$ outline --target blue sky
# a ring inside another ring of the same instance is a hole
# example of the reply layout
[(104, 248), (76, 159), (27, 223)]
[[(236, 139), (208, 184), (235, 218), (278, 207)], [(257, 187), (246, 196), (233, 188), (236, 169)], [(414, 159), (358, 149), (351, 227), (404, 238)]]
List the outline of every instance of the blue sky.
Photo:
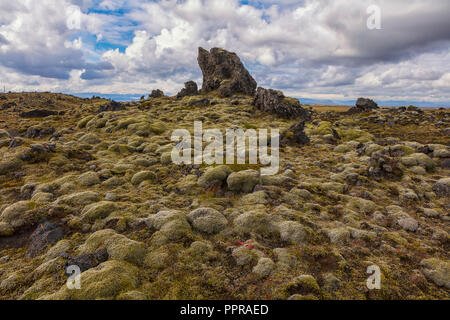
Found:
[[(124, 97), (134, 97), (149, 93), (152, 89), (161, 88), (168, 94), (176, 94), (187, 80), (195, 80), (201, 85), (201, 74), (196, 61), (197, 48), (223, 47), (238, 54), (249, 68), (260, 86), (279, 89), (292, 96), (323, 101), (351, 101), (361, 96), (371, 97), (378, 101), (394, 101), (450, 105), (450, 2), (446, 0), (423, 1), (419, 0), (282, 0), (278, 1), (198, 0), (165, 0), (161, 1), (135, 0), (62, 0), (18, 1), (0, 0), (0, 83), (13, 91), (50, 91), (74, 93), (120, 94)], [(368, 8), (375, 4), (380, 10), (381, 30), (367, 29)]]

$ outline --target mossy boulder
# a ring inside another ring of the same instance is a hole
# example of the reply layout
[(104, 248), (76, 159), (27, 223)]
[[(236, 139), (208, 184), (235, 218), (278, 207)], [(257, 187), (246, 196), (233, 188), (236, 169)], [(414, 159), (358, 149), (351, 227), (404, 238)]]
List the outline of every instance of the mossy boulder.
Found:
[(229, 175), (227, 181), (228, 187), (231, 191), (236, 192), (251, 193), (256, 185), (260, 183), (260, 173), (254, 170), (246, 170), (244, 171), (236, 172)]
[(114, 299), (120, 294), (134, 289), (138, 287), (140, 283), (138, 268), (124, 261), (113, 261), (115, 260), (105, 262), (94, 268), (84, 272), (81, 275), (81, 290), (69, 290), (65, 284), (57, 293), (43, 297), (43, 300), (83, 300)]
[(291, 294), (297, 294), (306, 295), (311, 294), (316, 296), (321, 294), (321, 290), (316, 280), (313, 276), (309, 275), (302, 275), (295, 278), (294, 279), (291, 283), (289, 283), (287, 287), (287, 291)]
[(254, 250), (250, 250), (247, 246), (243, 246), (237, 248), (232, 251), (232, 255), (237, 265), (240, 266), (252, 265), (253, 264), (257, 261), (258, 257), (258, 256)]
[(232, 172), (232, 171), (229, 166), (224, 165), (220, 165), (220, 166), (209, 168), (206, 171), (198, 180), (198, 184), (202, 187), (206, 189), (222, 182), (225, 181)]
[(90, 171), (83, 174), (78, 178), (78, 182), (82, 185), (86, 187), (88, 187), (96, 185), (101, 183), (98, 173)]
[(431, 171), (432, 170), (436, 167), (436, 163), (428, 156), (426, 154), (420, 153), (415, 153), (401, 159), (402, 164), (408, 167), (419, 166), (420, 166), (424, 167), (427, 171)]
[(11, 225), (11, 224), (4, 222), (0, 222), (0, 237), (6, 237), (10, 236), (14, 234), (14, 229)]
[(261, 277), (267, 277), (273, 272), (276, 267), (275, 263), (269, 258), (261, 258), (253, 269), (253, 272), (260, 276)]
[(9, 139), (10, 137), (9, 133), (5, 130), (4, 129), (0, 129), (0, 139)]
[(433, 191), (439, 196), (446, 197), (450, 197), (450, 178), (443, 178), (436, 182), (433, 187)]
[(192, 225), (195, 230), (209, 234), (214, 234), (218, 233), (223, 230), (227, 226), (228, 222), (226, 218), (222, 214), (216, 210), (211, 208), (200, 208), (191, 212), (188, 216), (189, 221)]
[(437, 286), (444, 287), (447, 289), (450, 289), (450, 262), (447, 260), (441, 260), (434, 258), (422, 260), (420, 264), (422, 272), (426, 278), (435, 283)]
[(267, 213), (256, 211), (251, 211), (238, 216), (234, 221), (235, 230), (242, 234), (251, 233), (255, 233), (264, 236), (270, 236), (276, 232), (276, 228), (272, 222), (271, 217)]
[(0, 161), (0, 175), (4, 175), (12, 173), (14, 171), (18, 170), (22, 167), (23, 163), (18, 157), (9, 157)]
[(100, 194), (96, 192), (92, 191), (86, 191), (84, 192), (76, 193), (63, 196), (59, 198), (56, 202), (56, 204), (62, 205), (75, 206), (85, 206), (92, 203), (97, 202), (100, 200)]
[(191, 235), (192, 230), (188, 222), (184, 219), (176, 219), (165, 224), (161, 227), (160, 231), (156, 232), (152, 237), (151, 244), (156, 247), (159, 247), (163, 245), (180, 241), (186, 239), (188, 239)]
[(166, 152), (162, 154), (160, 159), (161, 163), (161, 164), (166, 165), (172, 164), (173, 163), (172, 158), (172, 152)]
[(117, 233), (113, 230), (107, 229), (105, 230), (101, 230), (91, 234), (84, 244), (79, 248), (78, 253), (81, 254), (86, 254), (93, 253), (103, 247), (106, 248), (110, 258), (116, 260), (121, 260), (136, 264), (141, 264), (143, 261), (146, 253), (145, 244), (129, 239), (125, 236)]
[(113, 202), (105, 201), (100, 201), (102, 202), (94, 203), (85, 207), (82, 212), (82, 218), (83, 220), (92, 221), (105, 218), (118, 209), (117, 205)]
[(279, 230), (281, 238), (283, 241), (295, 244), (300, 244), (305, 242), (307, 234), (304, 227), (300, 224), (297, 222), (290, 221), (286, 221), (279, 224)]
[(5, 208), (0, 215), (0, 222), (2, 225), (1, 229), (5, 235), (11, 235), (11, 230), (15, 230), (22, 227), (26, 224), (28, 219), (27, 212), (34, 208), (34, 203), (30, 201), (19, 201)]
[(131, 182), (132, 184), (136, 186), (140, 185), (143, 181), (154, 181), (156, 180), (156, 176), (154, 172), (150, 171), (143, 171), (138, 173), (137, 173), (132, 177)]
[(89, 133), (81, 137), (78, 141), (81, 143), (93, 145), (95, 145), (101, 142), (100, 138), (97, 135)]

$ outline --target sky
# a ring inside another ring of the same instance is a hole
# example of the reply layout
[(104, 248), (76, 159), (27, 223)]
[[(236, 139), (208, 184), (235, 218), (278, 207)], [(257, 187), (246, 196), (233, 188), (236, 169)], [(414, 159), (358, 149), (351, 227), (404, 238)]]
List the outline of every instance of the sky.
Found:
[(362, 96), (380, 101), (423, 102), (450, 107), (450, 0), (282, 0), (278, 1), (198, 0), (13, 0), (0, 0), (0, 86), (8, 91), (46, 91), (72, 93), (92, 93), (136, 97), (160, 88), (169, 95), (175, 95), (187, 80), (194, 80), (201, 86), (202, 76), (196, 60), (199, 46), (206, 48), (221, 47), (238, 54), (257, 81), (259, 86), (283, 90), (286, 95), (324, 101), (351, 101)]

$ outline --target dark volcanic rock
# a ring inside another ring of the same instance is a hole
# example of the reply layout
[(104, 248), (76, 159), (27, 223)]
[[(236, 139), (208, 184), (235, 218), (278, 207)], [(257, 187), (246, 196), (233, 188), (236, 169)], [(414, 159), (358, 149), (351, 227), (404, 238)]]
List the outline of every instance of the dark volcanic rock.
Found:
[(207, 98), (202, 98), (204, 99), (195, 100), (190, 102), (189, 105), (189, 106), (196, 107), (206, 107), (211, 105), (211, 101)]
[(105, 105), (99, 107), (98, 113), (107, 112), (113, 112), (122, 111), (126, 109), (125, 106), (120, 103), (113, 100), (111, 102)]
[(311, 120), (311, 113), (302, 107), (300, 103), (297, 99), (290, 98), (286, 98), (282, 92), (270, 89), (265, 89), (260, 87), (257, 91), (256, 96), (253, 103), (256, 108), (262, 111), (277, 115), (279, 117), (287, 119), (294, 119), (301, 118), (304, 120)]
[(373, 177), (377, 182), (384, 178), (391, 179), (398, 179), (402, 177), (404, 173), (399, 163), (399, 159), (391, 157), (388, 153), (382, 150), (373, 153), (370, 160), (368, 170), (368, 176)]
[(193, 96), (198, 95), (198, 88), (197, 84), (193, 81), (190, 81), (185, 83), (185, 88), (184, 88), (178, 93), (176, 97), (177, 99), (181, 99), (187, 96)]
[(367, 112), (371, 112), (374, 110), (379, 108), (378, 104), (376, 103), (372, 100), (371, 99), (359, 98), (356, 103), (356, 106), (351, 108), (347, 113), (349, 114), (362, 113)]
[(30, 238), (30, 242), (26, 256), (29, 258), (33, 258), (38, 255), (43, 251), (50, 245), (55, 243), (64, 237), (64, 233), (61, 227), (57, 226), (52, 223), (48, 222), (44, 222), (43, 224), (39, 225), (37, 229), (33, 233)]
[(310, 144), (310, 140), (309, 138), (304, 131), (305, 124), (304, 120), (292, 126), (286, 131), (282, 133), (281, 138), (281, 142), (283, 145), (287, 144), (308, 145)]
[(164, 92), (162, 90), (156, 89), (158, 90), (153, 90), (151, 94), (148, 96), (151, 98), (159, 98), (164, 97)]
[(107, 251), (106, 248), (103, 248), (96, 251), (97, 252), (81, 255), (77, 257), (69, 259), (67, 263), (65, 265), (66, 268), (70, 266), (77, 266), (80, 268), (81, 272), (83, 272), (96, 267), (102, 263), (108, 260), (109, 256)]
[(440, 180), (433, 186), (433, 190), (438, 196), (445, 197), (450, 197), (450, 178), (445, 178)]
[(25, 137), (28, 138), (43, 138), (47, 136), (52, 135), (55, 133), (55, 129), (53, 128), (49, 128), (33, 127), (29, 127), (26, 132)]
[(41, 118), (58, 115), (62, 115), (64, 114), (63, 112), (59, 112), (47, 110), (40, 109), (36, 109), (34, 110), (20, 113), (20, 117), (25, 118)]
[(229, 97), (236, 93), (238, 93), (253, 96), (257, 87), (257, 83), (246, 69), (237, 55), (235, 54), (219, 48), (214, 48), (209, 52), (203, 48), (199, 48), (198, 62), (203, 74), (203, 82), (202, 93), (206, 93), (217, 89), (220, 97)]

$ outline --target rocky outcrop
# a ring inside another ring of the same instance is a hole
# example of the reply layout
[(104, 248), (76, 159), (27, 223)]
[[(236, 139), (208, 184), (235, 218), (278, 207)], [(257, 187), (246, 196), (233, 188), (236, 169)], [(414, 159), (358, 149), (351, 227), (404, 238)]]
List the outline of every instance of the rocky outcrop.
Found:
[(282, 133), (281, 137), (281, 141), (282, 145), (290, 144), (303, 145), (309, 145), (310, 143), (310, 139), (306, 134), (304, 131), (305, 124), (305, 120), (300, 122), (292, 126), (286, 131)]
[(348, 114), (371, 112), (374, 110), (379, 108), (378, 104), (373, 101), (374, 100), (363, 98), (359, 98), (356, 103), (355, 107), (352, 107), (348, 112)]
[(35, 110), (20, 113), (20, 117), (25, 118), (43, 118), (51, 116), (61, 115), (65, 114), (62, 112), (58, 112), (54, 111), (46, 110), (35, 109)]
[(253, 104), (256, 108), (262, 111), (277, 115), (278, 117), (288, 119), (295, 119), (300, 118), (304, 120), (311, 120), (311, 113), (303, 108), (298, 100), (293, 98), (288, 98), (280, 91), (269, 89), (265, 89), (260, 87), (257, 91)]
[(197, 84), (193, 81), (190, 81), (185, 83), (185, 88), (184, 88), (178, 93), (176, 97), (177, 99), (181, 99), (187, 96), (193, 96), (198, 95), (198, 88)]
[(162, 90), (156, 89), (158, 90), (153, 90), (151, 94), (148, 96), (151, 98), (160, 98), (164, 96), (164, 92)]
[(257, 87), (257, 83), (246, 69), (237, 55), (235, 54), (219, 48), (214, 48), (209, 52), (203, 48), (199, 48), (198, 62), (203, 74), (203, 82), (202, 93), (205, 93), (217, 90), (220, 97), (229, 97), (235, 94), (243, 94), (253, 96)]
[(105, 105), (99, 107), (98, 113), (107, 112), (114, 112), (121, 111), (125, 110), (125, 106), (120, 103), (113, 100), (111, 102)]

